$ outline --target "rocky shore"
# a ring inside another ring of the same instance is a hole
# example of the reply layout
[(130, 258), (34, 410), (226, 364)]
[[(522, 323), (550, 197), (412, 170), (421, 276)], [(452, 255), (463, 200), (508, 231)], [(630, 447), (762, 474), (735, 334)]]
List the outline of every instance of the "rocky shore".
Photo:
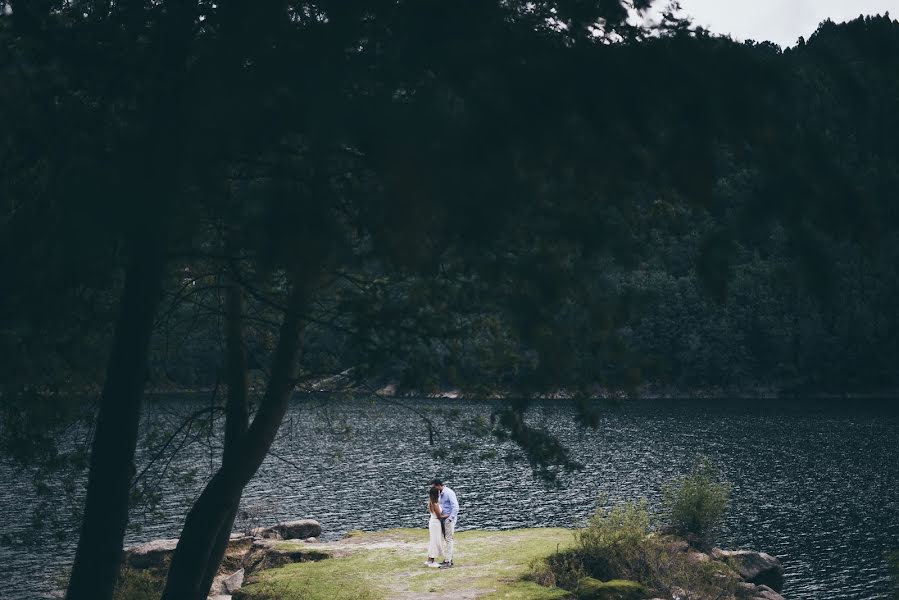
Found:
[[(231, 535), (224, 559), (210, 591), (210, 600), (230, 600), (235, 592), (241, 588), (245, 580), (257, 572), (299, 562), (320, 560), (330, 558), (331, 554), (315, 549), (322, 531), (319, 521), (304, 519), (277, 524), (271, 527), (253, 529), (248, 534), (236, 533)], [(178, 539), (162, 539), (126, 549), (123, 562), (126, 568), (150, 572), (163, 579), (177, 544)], [(281, 540), (291, 540), (292, 544), (284, 545)]]
[[(249, 600), (277, 598), (270, 593), (254, 591), (253, 583), (264, 581), (266, 590), (282, 585), (286, 597), (307, 598), (308, 589), (296, 597), (289, 594), (291, 579), (307, 583), (315, 578), (299, 564), (326, 560), (337, 567), (341, 562), (354, 560), (377, 561), (380, 555), (388, 558), (387, 567), (397, 566), (396, 572), (383, 574), (383, 566), (370, 576), (362, 570), (353, 572), (354, 577), (373, 585), (383, 598), (410, 598), (423, 578), (445, 575), (426, 569), (406, 569), (419, 563), (425, 533), (417, 530), (394, 530), (368, 533), (356, 532), (336, 542), (320, 543), (321, 527), (317, 521), (305, 519), (252, 530), (246, 534), (233, 534), (209, 596), (210, 600)], [(570, 536), (570, 531), (561, 529), (525, 529), (505, 531), (471, 531), (460, 533), (459, 564), (450, 577), (443, 577), (427, 598), (478, 598), (499, 592), (507, 580), (514, 579), (523, 587), (515, 597), (525, 598), (572, 597), (581, 600), (701, 600), (705, 597), (687, 589), (672, 588), (666, 596), (650, 595), (637, 583), (625, 581), (599, 581), (586, 577), (573, 593), (557, 590), (561, 595), (547, 596), (547, 589), (527, 580), (528, 561), (551, 554)], [(763, 552), (715, 549), (701, 553), (684, 542), (670, 544), (671, 554), (682, 553), (693, 563), (719, 567), (724, 564), (740, 578), (736, 592), (718, 596), (718, 600), (782, 600), (784, 570), (778, 559)], [(124, 562), (129, 569), (148, 572), (163, 578), (178, 540), (156, 540), (126, 550)], [(529, 543), (530, 552), (514, 570), (509, 570), (508, 562), (488, 549), (507, 547), (513, 539), (522, 549)], [(323, 589), (321, 596), (313, 595), (308, 598), (328, 597)], [(460, 580), (465, 588), (456, 587), (456, 579)], [(295, 566), (285, 570), (277, 569), (287, 565)]]

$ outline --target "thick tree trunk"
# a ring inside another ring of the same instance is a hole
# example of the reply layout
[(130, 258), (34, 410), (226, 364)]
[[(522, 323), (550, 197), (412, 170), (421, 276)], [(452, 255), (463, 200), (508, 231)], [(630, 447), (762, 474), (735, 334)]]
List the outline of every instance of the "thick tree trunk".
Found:
[(129, 492), (134, 470), (134, 454), (137, 440), (141, 399), (146, 377), (147, 362), (155, 312), (161, 295), (161, 283), (165, 261), (160, 243), (155, 240), (146, 240), (132, 255), (128, 269), (99, 408), (97, 427), (92, 445), (84, 518), (66, 598), (70, 600), (106, 600), (112, 597), (120, 566), (123, 539), (128, 517)]
[(230, 532), (243, 490), (264, 460), (276, 436), (289, 404), (298, 371), (303, 320), (300, 314), (306, 303), (306, 288), (297, 283), (292, 291), (281, 327), (270, 376), (266, 391), (256, 415), (243, 438), (238, 451), (233, 454), (233, 460), (226, 460), (207, 485), (189, 512), (171, 563), (162, 600), (204, 600), (209, 592), (210, 572), (217, 568), (223, 558), (226, 544), (221, 543), (222, 537)]

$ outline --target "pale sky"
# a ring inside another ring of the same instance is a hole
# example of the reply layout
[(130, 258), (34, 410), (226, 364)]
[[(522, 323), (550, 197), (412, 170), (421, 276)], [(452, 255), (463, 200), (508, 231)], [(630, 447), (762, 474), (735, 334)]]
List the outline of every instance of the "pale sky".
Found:
[(869, 15), (882, 14), (889, 11), (893, 19), (899, 18), (899, 0), (681, 0), (682, 11), (692, 17), (696, 25), (700, 25), (715, 33), (728, 34), (741, 41), (752, 39), (757, 41), (770, 40), (783, 47), (795, 45), (797, 38), (802, 36), (808, 39), (820, 22), (828, 18), (838, 23), (853, 19), (861, 14)]

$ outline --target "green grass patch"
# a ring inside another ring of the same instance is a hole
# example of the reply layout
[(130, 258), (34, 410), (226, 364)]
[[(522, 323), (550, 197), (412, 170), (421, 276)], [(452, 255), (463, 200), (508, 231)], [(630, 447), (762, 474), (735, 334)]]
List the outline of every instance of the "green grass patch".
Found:
[(357, 532), (340, 543), (340, 556), (318, 562), (298, 563), (262, 572), (238, 594), (241, 600), (308, 600), (343, 599), (377, 600), (436, 592), (444, 596), (464, 595), (493, 600), (556, 600), (566, 597), (566, 591), (523, 580), (530, 571), (532, 565), (557, 551), (569, 548), (573, 543), (572, 532), (564, 529), (531, 529), (504, 531), (466, 531), (456, 534), (455, 568), (447, 570), (430, 569), (424, 566), (427, 543), (427, 529), (399, 529), (369, 533)]

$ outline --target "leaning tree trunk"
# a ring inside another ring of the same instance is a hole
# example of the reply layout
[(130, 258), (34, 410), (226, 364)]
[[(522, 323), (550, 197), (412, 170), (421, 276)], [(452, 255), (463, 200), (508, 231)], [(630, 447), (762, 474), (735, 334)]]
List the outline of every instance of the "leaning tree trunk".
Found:
[[(240, 281), (236, 259), (230, 267), (226, 284), (225, 334), (227, 397), (224, 444), (222, 464), (226, 468), (235, 462), (240, 452), (240, 446), (247, 431), (249, 422), (248, 405), (248, 377), (247, 360), (243, 336), (243, 292)], [(229, 514), (225, 515), (218, 530), (201, 579), (201, 589), (208, 590), (211, 586), (226, 551), (239, 503), (231, 503)], [(226, 254), (232, 252), (233, 248), (227, 245)]]
[(306, 301), (306, 289), (297, 283), (292, 290), (280, 331), (267, 388), (257, 413), (234, 455), (234, 459), (223, 463), (195, 502), (188, 514), (179, 541), (172, 559), (162, 600), (205, 600), (211, 583), (210, 571), (217, 569), (224, 555), (226, 544), (221, 544), (221, 535), (229, 534), (243, 490), (264, 460), (276, 436), (288, 407), (298, 372), (300, 349), (300, 337), (303, 325), (301, 313)]
[(66, 598), (70, 600), (103, 600), (112, 598), (122, 555), (122, 543), (127, 522), (130, 487), (134, 469), (134, 456), (138, 432), (141, 399), (146, 377), (147, 362), (155, 312), (161, 295), (161, 284), (165, 260), (158, 240), (146, 240), (133, 252), (128, 269), (99, 408), (97, 427), (92, 444), (90, 466), (83, 523)]

